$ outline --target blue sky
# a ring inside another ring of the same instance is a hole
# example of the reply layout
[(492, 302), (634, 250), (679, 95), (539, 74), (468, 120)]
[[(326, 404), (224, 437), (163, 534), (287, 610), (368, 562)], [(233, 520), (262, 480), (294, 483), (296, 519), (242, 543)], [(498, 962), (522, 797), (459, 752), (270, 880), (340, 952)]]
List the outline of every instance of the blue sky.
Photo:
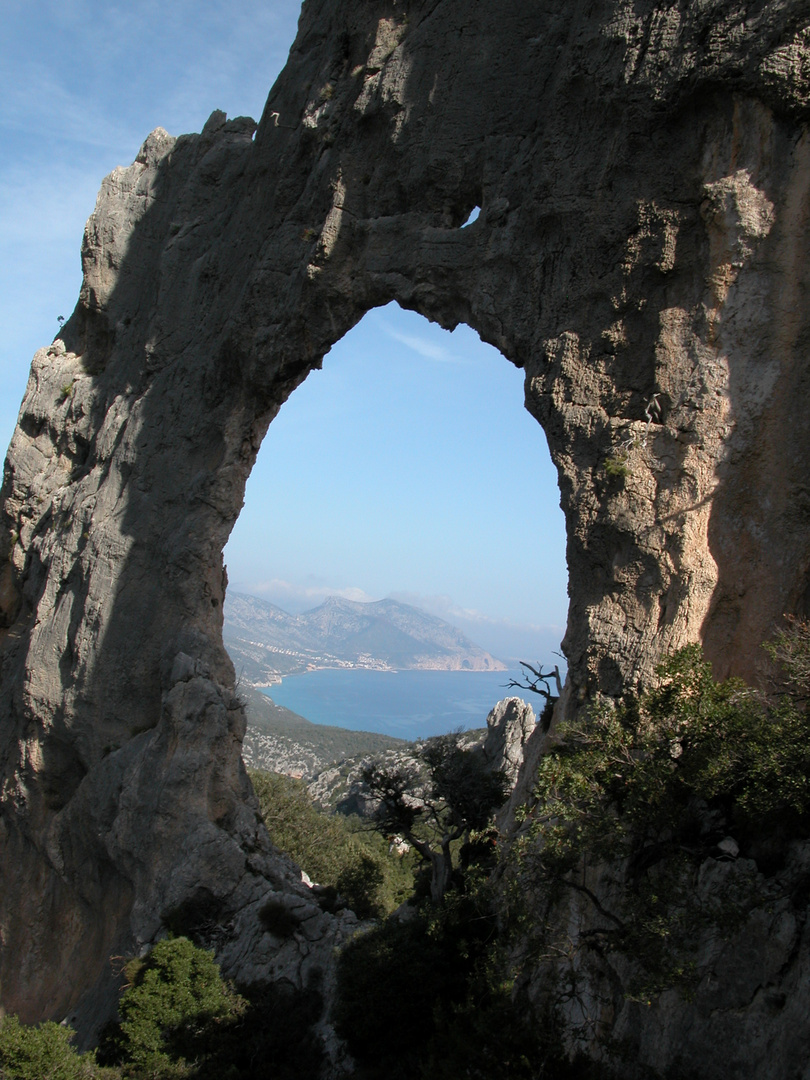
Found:
[[(567, 611), (563, 524), (556, 482), (542, 431), (523, 408), (522, 374), (465, 326), (451, 333), (393, 305), (369, 313), (286, 403), (271, 427), (248, 487), (246, 505), (225, 553), (231, 585), (298, 612), (335, 593), (362, 600), (391, 596), (417, 605), (453, 622), (498, 656), (550, 661), (562, 635)], [(148, 131), (161, 125), (173, 134), (200, 130), (212, 109), (258, 117), (295, 35), (298, 0), (241, 0), (240, 4), (183, 0), (98, 3), (94, 0), (5, 0), (0, 59), (4, 73), (0, 131), (0, 436), (4, 449), (10, 440), (33, 352), (54, 338), (58, 315), (70, 315), (79, 292), (81, 234), (103, 176), (119, 164), (130, 164)]]

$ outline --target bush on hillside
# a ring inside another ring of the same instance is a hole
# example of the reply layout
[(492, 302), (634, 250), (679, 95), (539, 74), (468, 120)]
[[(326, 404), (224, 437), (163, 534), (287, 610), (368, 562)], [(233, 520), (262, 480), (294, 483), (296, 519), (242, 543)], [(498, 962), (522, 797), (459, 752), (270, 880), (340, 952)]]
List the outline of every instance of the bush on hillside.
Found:
[[(632, 958), (638, 970), (632, 991), (644, 997), (676, 984), (688, 991), (697, 973), (695, 963), (701, 933), (707, 930), (727, 936), (741, 927), (751, 909), (765, 899), (748, 864), (742, 863), (728, 878), (723, 896), (701, 897), (697, 889), (697, 870), (709, 855), (723, 856), (717, 844), (733, 842), (745, 854), (759, 844), (760, 870), (778, 867), (778, 851), (792, 836), (807, 835), (810, 812), (810, 717), (806, 708), (810, 690), (810, 632), (805, 624), (795, 624), (767, 648), (783, 669), (779, 688), (766, 695), (735, 679), (715, 682), (698, 646), (686, 647), (660, 666), (658, 685), (639, 697), (593, 709), (585, 725), (562, 727), (557, 745), (540, 761), (535, 804), (527, 814), (513, 875), (518, 910), (530, 895), (549, 903), (569, 889), (596, 901), (584, 882), (584, 867), (602, 863), (624, 876), (614, 911), (600, 910), (602, 929), (589, 939), (592, 946)], [(570, 950), (571, 943), (549, 941), (550, 927), (534, 918), (535, 951)]]
[(571, 1071), (551, 1021), (539, 1024), (528, 1001), (516, 989), (498, 930), (491, 888), (474, 871), (465, 877), (466, 891), (448, 893), (441, 904), (426, 904), (419, 915), (404, 923), (393, 919), (354, 939), (339, 956), (337, 1002), (334, 1015), (336, 1028), (357, 1061), (357, 1080), (570, 1080), (602, 1075), (579, 1067)]
[(483, 830), (505, 800), (507, 788), (506, 777), (502, 770), (493, 770), (480, 746), (470, 747), (464, 745), (460, 731), (429, 738), (416, 752), (412, 763), (371, 761), (361, 771), (362, 781), (377, 805), (372, 819), (374, 826), (382, 836), (401, 835), (418, 852), (429, 875), (430, 897), (439, 903), (458, 876), (456, 855), (460, 840), (467, 846), (473, 832)]
[(104, 1061), (124, 1064), (127, 1075), (141, 1077), (184, 1077), (189, 1075), (193, 1063), (205, 1054), (215, 1022), (238, 1015), (241, 1009), (241, 1000), (225, 983), (211, 953), (199, 948), (186, 938), (178, 937), (159, 941), (146, 957), (131, 960), (124, 969), (128, 984), (119, 1003), (120, 1022), (107, 1031), (101, 1051)]
[(337, 814), (325, 814), (314, 805), (302, 781), (278, 774), (255, 771), (250, 774), (270, 837), (277, 847), (289, 855), (314, 881), (325, 887), (333, 887), (361, 918), (380, 917), (393, 910), (408, 898), (413, 888), (412, 860), (387, 855), (387, 841), (373, 832), (363, 830), (360, 823)]
[(120, 1000), (121, 1021), (108, 1027), (98, 1052), (101, 1060), (120, 1069), (105, 1076), (122, 1076), (129, 1080), (296, 1080), (302, 1075), (317, 1076), (324, 1056), (321, 1041), (312, 1028), (321, 1017), (323, 1001), (315, 988), (303, 991), (271, 984), (247, 987), (237, 994), (222, 978), (212, 955), (181, 937), (159, 942), (146, 958), (130, 961), (125, 970), (129, 983)]
[(78, 1054), (71, 1043), (74, 1033), (70, 1028), (49, 1021), (37, 1026), (22, 1025), (16, 1016), (9, 1015), (0, 1019), (0, 1076), (5, 1080), (94, 1080), (106, 1074), (96, 1066), (96, 1059), (93, 1053)]

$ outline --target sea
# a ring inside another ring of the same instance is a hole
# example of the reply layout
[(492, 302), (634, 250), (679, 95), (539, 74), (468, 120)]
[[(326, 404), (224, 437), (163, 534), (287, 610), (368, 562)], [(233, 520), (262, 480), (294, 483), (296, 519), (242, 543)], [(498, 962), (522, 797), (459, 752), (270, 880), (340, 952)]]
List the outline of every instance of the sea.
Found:
[(282, 683), (263, 690), (272, 700), (315, 723), (383, 734), (412, 741), (456, 730), (485, 727), (488, 712), (502, 698), (516, 695), (529, 699), (536, 708), (532, 693), (507, 688), (510, 678), (519, 678), (521, 671), (476, 672), (407, 670), (394, 672), (360, 669), (330, 669), (309, 672), (284, 678)]

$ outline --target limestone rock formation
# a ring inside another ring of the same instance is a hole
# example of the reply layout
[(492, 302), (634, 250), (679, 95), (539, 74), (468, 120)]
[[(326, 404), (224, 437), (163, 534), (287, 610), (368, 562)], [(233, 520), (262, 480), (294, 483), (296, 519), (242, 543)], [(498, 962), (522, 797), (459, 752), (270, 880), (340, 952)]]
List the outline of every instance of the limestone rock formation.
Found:
[[(698, 876), (696, 903), (709, 905), (724, 901), (733, 912), (733, 896), (761, 897), (735, 935), (703, 928), (697, 962), (702, 975), (690, 998), (674, 987), (647, 999), (630, 993), (632, 959), (584, 947), (589, 935), (604, 929), (622, 889), (611, 867), (589, 867), (582, 882), (603, 905), (598, 912), (583, 890), (559, 903), (552, 917), (574, 934), (568, 940), (569, 958), (555, 974), (568, 986), (575, 985), (578, 992), (566, 996), (561, 1006), (568, 1045), (602, 1059), (627, 1080), (647, 1080), (652, 1076), (669, 1075), (714, 1080), (786, 1080), (807, 1075), (808, 999), (805, 974), (810, 962), (810, 941), (806, 913), (810, 844), (794, 842), (779, 873), (763, 876), (754, 860), (734, 857), (721, 849), (701, 865)], [(539, 1013), (549, 1000), (550, 969), (539, 964), (529, 989)]]
[(536, 720), (532, 706), (517, 697), (510, 697), (502, 700), (495, 705), (487, 717), (487, 733), (482, 748), (485, 757), (494, 770), (503, 770), (509, 782), (510, 789), (514, 786), (523, 763), (526, 744), (534, 731)]
[[(221, 552), (242, 504), (245, 482), (267, 427), (286, 398), (369, 308), (394, 300), (450, 328), (463, 320), (525, 372), (526, 406), (543, 426), (558, 473), (567, 529), (571, 604), (564, 647), (569, 667), (561, 712), (649, 679), (659, 654), (700, 638), (719, 672), (756, 673), (758, 645), (786, 612), (808, 612), (808, 379), (809, 0), (594, 1), (307, 0), (287, 66), (270, 94), (261, 123), (214, 113), (198, 136), (152, 132), (133, 163), (105, 179), (82, 246), (84, 280), (76, 309), (53, 344), (37, 353), (4, 471), (0, 530), (1, 990), (4, 1006), (31, 1018), (80, 1010), (85, 1023), (109, 1001), (108, 956), (147, 945), (170, 910), (197, 902), (217, 926), (239, 925), (260, 895), (290, 882), (261, 829), (238, 752), (245, 725), (220, 635), (225, 581)], [(504, 536), (529, 576), (544, 573), (529, 545)], [(233, 938), (221, 947), (232, 974), (253, 963)]]

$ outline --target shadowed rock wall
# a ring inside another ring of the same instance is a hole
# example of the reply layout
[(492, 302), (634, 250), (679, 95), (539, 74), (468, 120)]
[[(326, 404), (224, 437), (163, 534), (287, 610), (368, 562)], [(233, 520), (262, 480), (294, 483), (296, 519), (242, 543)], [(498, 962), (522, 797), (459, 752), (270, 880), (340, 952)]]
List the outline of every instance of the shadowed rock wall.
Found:
[[(187, 904), (214, 928), (231, 973), (284, 964), (304, 981), (309, 938), (282, 947), (259, 928), (255, 908), (269, 889), (287, 890), (292, 872), (267, 843), (239, 756), (244, 720), (220, 634), (225, 581), (221, 556), (262, 438), (283, 401), (366, 311), (393, 299), (450, 328), (463, 320), (526, 372), (526, 406), (543, 426), (558, 473), (567, 526), (571, 605), (565, 641), (568, 709), (648, 679), (660, 654), (700, 637), (719, 674), (757, 672), (757, 646), (786, 612), (809, 613), (808, 538), (807, 219), (810, 176), (809, 0), (655, 2), (651, 0), (413, 0), (306, 0), (294, 48), (259, 124), (214, 113), (199, 136), (149, 135), (134, 164), (105, 178), (83, 245), (84, 280), (77, 308), (54, 344), (37, 353), (4, 473), (0, 538), (2, 864), (0, 989), (5, 1006), (31, 1018), (79, 1009), (84, 1024), (109, 996), (108, 956), (151, 942), (168, 913)], [(527, 577), (547, 573), (528, 546), (519, 552)], [(329, 948), (342, 929), (327, 919), (316, 936)], [(477, 204), (479, 220), (460, 229)]]

